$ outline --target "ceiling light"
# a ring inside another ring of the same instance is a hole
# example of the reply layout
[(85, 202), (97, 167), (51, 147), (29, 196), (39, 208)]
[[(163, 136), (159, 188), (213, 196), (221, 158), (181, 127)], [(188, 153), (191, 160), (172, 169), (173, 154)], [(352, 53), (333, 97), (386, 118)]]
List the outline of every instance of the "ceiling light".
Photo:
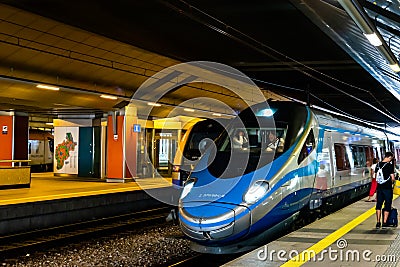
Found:
[(152, 102), (148, 102), (147, 105), (152, 106), (160, 107), (161, 105), (162, 104)]
[(44, 124), (49, 125), (55, 125), (51, 122), (47, 122)]
[(218, 116), (222, 116), (222, 114), (218, 113), (214, 113), (211, 115)]
[(36, 87), (38, 88), (52, 90), (58, 91), (60, 88), (58, 87), (48, 85), (38, 84)]
[(398, 64), (390, 64), (389, 66), (393, 71), (397, 73), (398, 72), (400, 72), (400, 68)]
[(190, 112), (194, 112), (194, 109), (188, 108), (184, 108), (184, 111)]
[(107, 99), (115, 100), (118, 98), (115, 96), (106, 95), (102, 95), (99, 97)]
[(382, 43), (377, 34), (374, 32), (375, 33), (368, 34), (364, 33), (364, 34), (371, 44), (375, 46), (381, 46), (382, 44)]
[(362, 6), (358, 1), (354, 0), (337, 0), (342, 6), (357, 25), (372, 45), (376, 46), (381, 55), (385, 58), (389, 65), (392, 70), (396, 72), (400, 72), (398, 61), (396, 57), (393, 53), (391, 49), (384, 40), (382, 36), (377, 29), (374, 23), (370, 21), (369, 17)]

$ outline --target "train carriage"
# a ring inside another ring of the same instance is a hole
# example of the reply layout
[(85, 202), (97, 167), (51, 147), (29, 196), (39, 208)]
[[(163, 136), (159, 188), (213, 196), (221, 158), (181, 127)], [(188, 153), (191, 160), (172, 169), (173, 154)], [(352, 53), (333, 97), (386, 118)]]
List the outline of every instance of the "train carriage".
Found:
[[(326, 204), (345, 205), (347, 200), (366, 194), (370, 185), (369, 167), (373, 157), (382, 158), (382, 153), (388, 149), (398, 149), (399, 136), (347, 120), (337, 118), (298, 103), (277, 102), (259, 104), (245, 110), (229, 125), (224, 133), (216, 140), (216, 146), (208, 149), (192, 172), (183, 189), (179, 204), (179, 214), (181, 229), (193, 242), (192, 249), (207, 253), (232, 253), (248, 250), (258, 246), (282, 229), (288, 227), (303, 209), (322, 209)], [(233, 145), (233, 137), (238, 130), (244, 131), (248, 143), (238, 148)]]
[(33, 129), (29, 129), (28, 152), (28, 159), (31, 160), (29, 164), (34, 172), (37, 171), (53, 171), (53, 161), (54, 141), (54, 137), (50, 132), (46, 131), (39, 130)]

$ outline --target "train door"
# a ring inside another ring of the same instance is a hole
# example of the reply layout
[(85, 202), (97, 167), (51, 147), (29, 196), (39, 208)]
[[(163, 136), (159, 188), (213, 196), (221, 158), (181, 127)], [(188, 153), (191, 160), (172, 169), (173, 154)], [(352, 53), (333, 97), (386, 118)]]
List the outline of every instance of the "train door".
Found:
[(345, 145), (340, 143), (334, 143), (333, 146), (335, 155), (336, 171), (333, 184), (335, 186), (340, 186), (340, 185), (348, 183), (350, 177), (351, 167), (349, 158), (347, 150)]
[(163, 132), (156, 130), (153, 144), (154, 144), (153, 164), (158, 173), (163, 176), (169, 177), (172, 173), (172, 165), (176, 152), (177, 147), (178, 139), (176, 131), (165, 132), (165, 129)]
[(333, 184), (333, 180), (332, 178), (334, 175), (334, 163), (332, 159), (333, 158), (332, 151), (332, 137), (330, 132), (324, 131), (323, 135), (323, 144), (321, 152), (318, 155), (317, 162), (318, 160), (318, 168), (316, 176), (316, 180), (315, 184), (317, 189), (324, 190), (332, 188)]
[(315, 172), (314, 185), (314, 190), (309, 203), (309, 209), (315, 209), (319, 207), (323, 204), (323, 197), (326, 191), (332, 187), (332, 173), (331, 146), (331, 133), (320, 129), (318, 139), (318, 148), (316, 158), (317, 163)]

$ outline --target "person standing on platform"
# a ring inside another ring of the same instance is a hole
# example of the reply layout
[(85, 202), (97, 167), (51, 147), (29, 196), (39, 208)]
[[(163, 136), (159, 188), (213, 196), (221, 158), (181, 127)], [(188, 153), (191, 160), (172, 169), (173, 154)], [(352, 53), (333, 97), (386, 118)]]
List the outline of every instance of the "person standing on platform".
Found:
[[(381, 162), (377, 163), (376, 167), (374, 171), (376, 175), (377, 187), (376, 217), (377, 218), (376, 229), (381, 227), (382, 206), (384, 202), (383, 215), (383, 220), (382, 227), (387, 227), (387, 220), (392, 207), (392, 203), (393, 193), (392, 184), (395, 179), (394, 172), (394, 167), (392, 163), (394, 156), (392, 152), (386, 152), (384, 158)], [(383, 175), (383, 178), (381, 182), (379, 173), (377, 173), (381, 170)]]
[(374, 158), (372, 162), (373, 163), (370, 168), (371, 184), (371, 186), (368, 198), (366, 201), (369, 202), (376, 202), (376, 197), (375, 195), (375, 199), (371, 200), (371, 199), (374, 195), (376, 193), (377, 185), (375, 174), (375, 169), (378, 162), (378, 159), (376, 158)]

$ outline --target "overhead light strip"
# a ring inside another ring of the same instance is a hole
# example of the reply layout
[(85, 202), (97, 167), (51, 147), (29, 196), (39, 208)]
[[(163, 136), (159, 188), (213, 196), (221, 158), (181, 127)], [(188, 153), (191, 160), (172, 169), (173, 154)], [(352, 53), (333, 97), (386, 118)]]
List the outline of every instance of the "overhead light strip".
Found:
[(161, 104), (153, 102), (148, 102), (147, 105), (151, 106), (160, 107), (161, 105)]
[(382, 43), (377, 34), (375, 32), (371, 34), (363, 33), (366, 38), (368, 39), (371, 44), (377, 47), (380, 46), (382, 46)]
[(109, 95), (103, 95), (105, 94), (99, 96), (102, 98), (107, 99), (114, 100), (118, 99), (118, 97)]
[(60, 88), (55, 86), (47, 85), (43, 84), (39, 84), (35, 86), (38, 88), (44, 89), (57, 91), (61, 89)]
[(380, 53), (386, 60), (390, 68), (396, 73), (400, 72), (399, 63), (397, 59), (380, 34), (375, 26), (370, 20), (368, 16), (361, 5), (355, 0), (337, 0), (346, 11), (363, 33), (372, 45), (374, 45), (378, 49)]

